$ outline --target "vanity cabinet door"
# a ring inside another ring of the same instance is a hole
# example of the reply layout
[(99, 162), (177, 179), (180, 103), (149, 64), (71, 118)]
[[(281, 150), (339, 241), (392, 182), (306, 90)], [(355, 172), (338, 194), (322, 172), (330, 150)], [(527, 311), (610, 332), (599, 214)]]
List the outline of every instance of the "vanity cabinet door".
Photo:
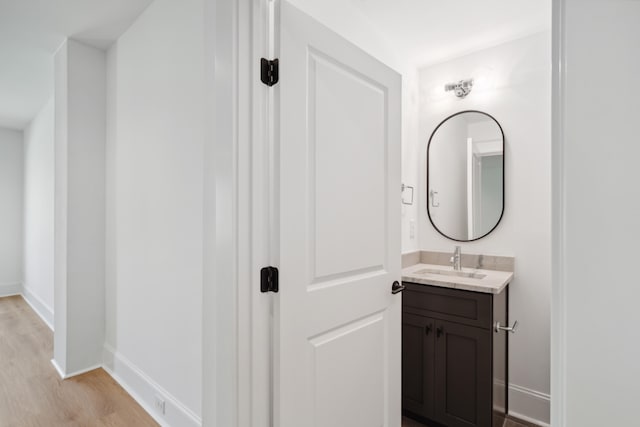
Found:
[(435, 337), (436, 321), (433, 319), (408, 313), (403, 313), (402, 322), (402, 405), (403, 409), (426, 418), (434, 418), (434, 387)]
[(491, 353), (491, 334), (489, 330), (438, 320), (436, 326), (435, 387), (437, 391), (435, 395), (435, 419), (449, 427), (491, 427), (492, 404), (491, 389), (492, 368)]

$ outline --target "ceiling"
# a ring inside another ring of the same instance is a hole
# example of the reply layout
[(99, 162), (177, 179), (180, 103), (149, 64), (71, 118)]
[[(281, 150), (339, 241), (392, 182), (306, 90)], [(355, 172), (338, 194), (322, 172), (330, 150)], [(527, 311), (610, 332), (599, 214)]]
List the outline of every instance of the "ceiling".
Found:
[(492, 46), (551, 28), (551, 0), (359, 0), (350, 0), (354, 7), (362, 13), (397, 52), (397, 56), (404, 57), (414, 65), (429, 65), (469, 53), (473, 51)]
[(44, 105), (53, 94), (53, 54), (68, 36), (100, 48), (106, 48), (122, 34), (142, 11), (150, 4), (153, 0), (0, 0), (0, 127), (15, 129), (23, 129)]
[[(51, 97), (53, 90), (53, 54), (68, 36), (101, 48), (107, 48), (153, 0), (0, 0), (0, 127), (23, 129)], [(551, 24), (551, 0), (348, 0), (380, 34), (398, 54), (415, 65), (427, 65), (550, 28)], [(337, 10), (344, 6), (344, 0), (321, 0)]]

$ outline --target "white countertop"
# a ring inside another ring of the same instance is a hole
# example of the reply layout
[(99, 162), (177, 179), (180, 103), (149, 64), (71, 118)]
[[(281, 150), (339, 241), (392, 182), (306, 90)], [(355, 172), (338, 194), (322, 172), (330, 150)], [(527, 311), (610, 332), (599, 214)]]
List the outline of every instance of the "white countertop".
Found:
[(455, 274), (451, 266), (428, 264), (419, 263), (403, 269), (402, 272), (402, 280), (407, 282), (449, 288), (493, 294), (499, 294), (505, 289), (513, 277), (513, 272), (478, 269), (463, 268), (461, 272), (485, 276), (481, 278), (465, 277), (459, 276), (425, 272), (421, 270), (435, 270), (442, 271), (446, 273)]

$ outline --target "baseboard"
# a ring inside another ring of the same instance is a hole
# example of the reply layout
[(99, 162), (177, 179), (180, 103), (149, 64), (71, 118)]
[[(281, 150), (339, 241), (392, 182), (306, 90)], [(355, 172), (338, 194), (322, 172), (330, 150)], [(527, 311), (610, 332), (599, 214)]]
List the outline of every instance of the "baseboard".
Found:
[(54, 316), (53, 309), (43, 302), (42, 299), (28, 289), (28, 288), (24, 288), (22, 291), (22, 297), (51, 330), (54, 331)]
[(59, 365), (55, 359), (51, 359), (51, 363), (54, 367), (61, 379), (65, 379), (66, 374), (65, 374), (63, 370)]
[(516, 418), (541, 427), (550, 427), (550, 395), (513, 384), (509, 384), (509, 415)]
[[(201, 427), (202, 423), (201, 418), (156, 383), (135, 365), (107, 344), (104, 345), (104, 363), (103, 368), (143, 407), (162, 427)], [(155, 396), (161, 397), (165, 403), (165, 413), (163, 414), (154, 406)]]
[(0, 297), (5, 297), (19, 295), (22, 293), (22, 284), (20, 283), (4, 283), (0, 284)]
[(70, 378), (90, 372), (97, 369), (103, 368), (103, 364), (94, 365), (87, 368), (76, 371), (70, 373), (66, 373), (54, 359), (50, 361), (55, 368), (61, 379), (65, 380)]
[[(201, 418), (151, 379), (135, 365), (108, 345), (105, 343), (102, 364), (71, 373), (66, 373), (53, 358), (51, 362), (61, 379), (67, 379), (96, 369), (102, 368), (131, 395), (133, 399), (163, 427), (201, 427), (202, 423)], [(1, 296), (22, 295), (23, 298), (53, 332), (53, 311), (38, 297), (31, 292), (19, 285), (15, 292)], [(165, 403), (164, 415), (154, 407), (155, 396), (160, 396)], [(8, 287), (2, 287), (0, 292), (8, 289)]]

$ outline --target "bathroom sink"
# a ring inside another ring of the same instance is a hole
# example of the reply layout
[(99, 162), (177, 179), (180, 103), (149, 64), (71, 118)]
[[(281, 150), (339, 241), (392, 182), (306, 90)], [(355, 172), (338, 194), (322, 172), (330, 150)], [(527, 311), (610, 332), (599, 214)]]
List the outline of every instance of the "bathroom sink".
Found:
[(486, 274), (470, 272), (459, 271), (451, 270), (429, 269), (422, 269), (417, 271), (412, 274), (420, 275), (425, 274), (434, 274), (448, 276), (452, 276), (469, 278), (478, 279), (482, 279), (486, 277)]
[(464, 268), (461, 270), (456, 270), (451, 266), (444, 264), (436, 264), (418, 263), (404, 268), (402, 272), (402, 278), (403, 282), (433, 286), (465, 290), (469, 291), (498, 294), (504, 290), (513, 277), (513, 272), (486, 269)]

